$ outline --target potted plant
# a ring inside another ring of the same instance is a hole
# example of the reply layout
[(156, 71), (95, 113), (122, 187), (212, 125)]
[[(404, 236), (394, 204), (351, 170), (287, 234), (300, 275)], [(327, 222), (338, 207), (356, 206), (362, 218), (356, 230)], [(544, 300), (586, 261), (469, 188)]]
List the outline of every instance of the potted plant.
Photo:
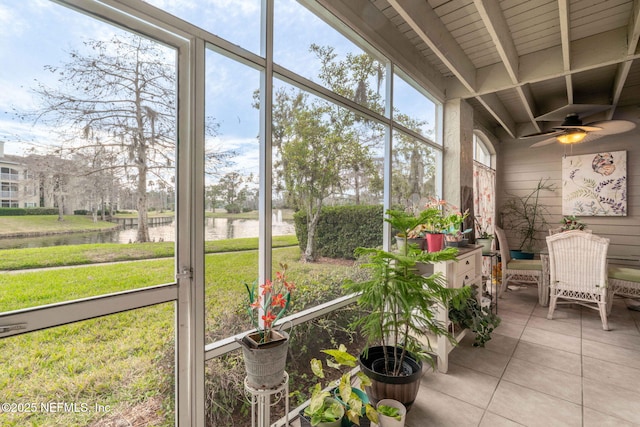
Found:
[[(308, 421), (310, 426), (318, 426), (322, 427), (339, 426), (342, 419), (345, 415), (350, 423), (362, 426), (365, 419), (378, 424), (377, 414), (373, 406), (369, 404), (367, 396), (359, 389), (352, 387), (351, 372), (344, 372), (337, 382), (330, 383), (325, 389), (319, 382), (312, 389), (312, 396), (309, 404), (302, 412), (301, 423), (304, 427)], [(337, 369), (344, 367), (355, 368), (358, 359), (347, 352), (346, 347), (341, 344), (337, 349), (325, 350), (320, 350), (332, 357), (327, 360), (327, 366)], [(315, 358), (310, 361), (312, 372), (320, 379), (325, 379), (324, 367), (320, 360)], [(367, 377), (361, 372), (355, 373), (363, 386), (370, 383)], [(342, 409), (337, 408), (336, 404), (342, 407)]]
[(444, 219), (445, 223), (445, 239), (448, 246), (466, 246), (469, 240), (465, 238), (466, 233), (470, 232), (472, 229), (462, 230), (462, 226), (465, 220), (469, 215), (469, 211), (461, 212), (456, 206), (448, 205), (450, 210), (446, 215)]
[(470, 329), (475, 335), (475, 339), (474, 346), (484, 347), (486, 342), (491, 339), (491, 334), (496, 327), (500, 324), (501, 320), (491, 309), (490, 305), (486, 306), (479, 301), (476, 286), (471, 286), (472, 291), (470, 296), (465, 300), (455, 300), (450, 304), (448, 316), (451, 321), (460, 325), (462, 329)]
[(538, 241), (542, 240), (540, 233), (547, 233), (548, 225), (546, 218), (548, 214), (548, 207), (540, 202), (541, 192), (546, 191), (555, 192), (555, 185), (547, 183), (548, 179), (540, 179), (534, 189), (522, 196), (518, 196), (513, 194), (508, 193), (509, 197), (504, 203), (502, 207), (502, 214), (504, 227), (514, 233), (519, 239), (518, 249), (512, 252), (512, 258), (533, 258), (533, 251)]
[(471, 229), (462, 231), (462, 224), (469, 215), (469, 211), (462, 212), (458, 207), (444, 200), (432, 197), (425, 207), (426, 211), (430, 213), (426, 226), (428, 235), (427, 240), (440, 239), (428, 245), (430, 251), (434, 252), (442, 249), (443, 242), (446, 242), (446, 246), (452, 246), (457, 247), (466, 246), (469, 240), (465, 238), (465, 234), (471, 231)]
[(404, 252), (404, 248), (407, 243), (407, 234), (403, 232), (398, 232), (395, 237), (397, 245), (398, 251), (400, 252)]
[(564, 216), (561, 222), (561, 231), (578, 230), (586, 230), (587, 225), (579, 220), (576, 216), (570, 215), (572, 216)]
[(478, 217), (474, 217), (474, 223), (476, 227), (477, 236), (476, 237), (476, 243), (482, 246), (482, 254), (489, 254), (491, 251), (491, 247), (494, 236), (488, 232), (488, 228), (489, 224), (484, 224)]
[(283, 380), (288, 348), (289, 336), (286, 332), (275, 330), (274, 325), (285, 313), (290, 303), (292, 293), (295, 288), (295, 284), (286, 280), (287, 265), (280, 263), (281, 271), (276, 272), (276, 277), (274, 281), (269, 280), (258, 286), (257, 281), (250, 285), (245, 283), (249, 298), (247, 310), (255, 330), (239, 340), (242, 346), (248, 385), (257, 389), (270, 389), (279, 385)]
[(384, 399), (379, 402), (378, 403), (376, 408), (378, 413), (379, 425), (381, 427), (403, 427), (405, 424), (407, 410), (401, 402), (393, 399)]
[[(350, 281), (345, 284), (345, 290), (359, 294), (358, 305), (366, 313), (353, 325), (360, 328), (366, 338), (366, 347), (359, 357), (360, 368), (373, 382), (365, 388), (372, 404), (384, 398), (393, 398), (400, 401), (409, 409), (417, 393), (421, 378), (423, 361), (434, 362), (429, 353), (429, 336), (447, 336), (453, 339), (447, 330), (436, 318), (435, 307), (439, 304), (444, 307), (452, 300), (465, 298), (471, 293), (467, 288), (455, 289), (447, 288), (443, 278), (438, 274), (428, 276), (420, 274), (416, 266), (418, 262), (435, 262), (455, 259), (458, 251), (455, 247), (436, 252), (423, 252), (414, 247), (407, 247), (404, 253), (392, 253), (380, 249), (360, 248), (356, 250), (357, 255), (369, 257), (363, 266), (371, 272), (368, 280), (357, 282)], [(389, 210), (385, 219), (396, 229), (409, 229), (424, 221), (423, 213), (415, 217), (404, 212)], [(420, 341), (426, 339), (426, 346)]]

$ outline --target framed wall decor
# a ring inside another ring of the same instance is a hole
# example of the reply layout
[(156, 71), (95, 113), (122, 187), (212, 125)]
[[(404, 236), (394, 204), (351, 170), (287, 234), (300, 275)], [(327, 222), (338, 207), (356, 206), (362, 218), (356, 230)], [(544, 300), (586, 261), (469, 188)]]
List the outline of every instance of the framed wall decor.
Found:
[(627, 216), (627, 151), (614, 151), (564, 157), (562, 163), (562, 215), (591, 216)]

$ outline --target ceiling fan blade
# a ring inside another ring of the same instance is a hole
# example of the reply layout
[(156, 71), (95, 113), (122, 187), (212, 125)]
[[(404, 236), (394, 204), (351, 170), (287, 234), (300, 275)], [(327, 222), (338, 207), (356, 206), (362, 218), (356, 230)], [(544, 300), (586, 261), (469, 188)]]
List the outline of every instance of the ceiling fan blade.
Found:
[(548, 137), (561, 134), (564, 131), (560, 130), (549, 130), (551, 131), (546, 131), (538, 133), (531, 134), (520, 136), (519, 139), (526, 139), (535, 138), (543, 136), (548, 136)]
[(563, 130), (570, 129), (579, 129), (585, 132), (591, 132), (600, 131), (604, 129), (601, 127), (595, 126), (591, 126), (591, 124), (587, 125), (564, 125), (554, 126), (553, 129)]
[(596, 132), (601, 135), (609, 135), (622, 133), (627, 132), (633, 130), (637, 125), (633, 122), (625, 120), (608, 120), (606, 121), (599, 121), (587, 124), (590, 126), (596, 126), (602, 129)]
[(554, 137), (548, 138), (538, 142), (531, 145), (530, 148), (535, 148), (551, 144), (558, 141), (556, 139), (554, 135)]

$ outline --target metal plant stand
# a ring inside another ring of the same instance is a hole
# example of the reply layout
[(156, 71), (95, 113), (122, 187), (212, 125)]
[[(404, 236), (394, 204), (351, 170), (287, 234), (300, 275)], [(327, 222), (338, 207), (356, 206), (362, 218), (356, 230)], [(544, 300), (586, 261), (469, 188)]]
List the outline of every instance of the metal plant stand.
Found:
[[(275, 405), (283, 399), (285, 403), (285, 425), (289, 425), (289, 384), (288, 386), (289, 375), (285, 370), (281, 383), (274, 387), (269, 389), (258, 389), (248, 385), (247, 379), (245, 376), (244, 385), (251, 407), (251, 427), (270, 427), (271, 406)], [(271, 402), (272, 396), (275, 398), (274, 403)]]

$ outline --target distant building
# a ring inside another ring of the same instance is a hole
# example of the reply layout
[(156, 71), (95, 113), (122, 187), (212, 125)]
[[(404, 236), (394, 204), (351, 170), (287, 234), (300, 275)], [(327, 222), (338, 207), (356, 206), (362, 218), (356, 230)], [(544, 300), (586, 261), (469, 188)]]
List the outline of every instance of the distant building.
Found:
[(40, 194), (39, 187), (36, 181), (32, 179), (22, 157), (13, 155), (4, 154), (4, 142), (0, 141), (0, 183), (1, 187), (0, 194), (0, 207), (19, 208), (36, 207), (40, 206)]

